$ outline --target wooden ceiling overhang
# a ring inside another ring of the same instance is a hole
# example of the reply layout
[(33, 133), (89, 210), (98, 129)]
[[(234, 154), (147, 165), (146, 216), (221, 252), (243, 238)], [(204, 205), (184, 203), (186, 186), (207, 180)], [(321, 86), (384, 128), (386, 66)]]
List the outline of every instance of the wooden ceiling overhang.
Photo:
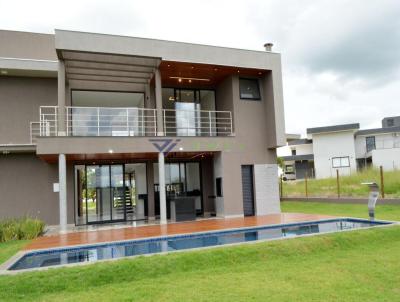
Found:
[(227, 66), (204, 64), (184, 62), (161, 61), (159, 68), (161, 73), (162, 85), (164, 87), (177, 87), (200, 88), (214, 88), (227, 77), (231, 75), (237, 75), (245, 77), (262, 77), (266, 72), (266, 70), (235, 67), (231, 66)]
[[(80, 154), (70, 154), (66, 155), (67, 162), (82, 163), (89, 163), (93, 164), (104, 163), (118, 163), (137, 162), (158, 161), (158, 153), (154, 152), (150, 152), (146, 153), (118, 153)], [(171, 152), (166, 155), (166, 161), (195, 161), (211, 157), (213, 156), (213, 152)], [(47, 154), (45, 155), (38, 155), (41, 159), (49, 163), (58, 163), (58, 154)]]

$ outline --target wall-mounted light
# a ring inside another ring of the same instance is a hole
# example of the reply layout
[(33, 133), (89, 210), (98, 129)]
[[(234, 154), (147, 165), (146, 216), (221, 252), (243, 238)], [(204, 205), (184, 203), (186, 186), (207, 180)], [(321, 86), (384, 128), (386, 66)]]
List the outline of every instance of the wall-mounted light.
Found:
[(182, 78), (178, 78), (178, 82), (182, 82)]
[(8, 71), (6, 70), (1, 70), (0, 73), (3, 75), (7, 75), (8, 73)]
[(111, 148), (110, 150), (109, 148), (108, 153), (112, 154), (114, 152)]

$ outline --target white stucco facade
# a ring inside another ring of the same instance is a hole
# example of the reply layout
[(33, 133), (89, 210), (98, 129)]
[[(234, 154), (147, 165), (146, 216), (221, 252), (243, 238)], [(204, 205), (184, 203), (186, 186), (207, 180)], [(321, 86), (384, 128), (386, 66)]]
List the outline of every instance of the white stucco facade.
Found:
[(389, 171), (393, 170), (400, 169), (400, 148), (392, 148), (390, 149), (379, 149), (371, 151), (372, 155), (372, 160), (374, 167), (378, 167), (382, 166), (385, 171)]
[[(356, 164), (356, 160), (354, 138), (354, 130), (348, 131), (313, 134), (313, 143), (314, 161), (316, 178), (324, 178), (336, 176), (336, 170), (339, 170), (340, 175), (348, 175), (353, 172), (355, 172), (357, 168)], [(334, 158), (342, 158), (344, 157), (348, 157), (349, 166), (334, 167), (333, 162)]]

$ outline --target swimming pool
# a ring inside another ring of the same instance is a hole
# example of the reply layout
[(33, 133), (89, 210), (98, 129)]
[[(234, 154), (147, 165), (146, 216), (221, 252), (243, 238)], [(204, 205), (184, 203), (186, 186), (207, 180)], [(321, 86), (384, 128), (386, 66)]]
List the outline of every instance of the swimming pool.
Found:
[(216, 246), (254, 241), (267, 240), (311, 234), (332, 232), (390, 224), (390, 222), (380, 221), (371, 221), (360, 219), (343, 218), (341, 219), (330, 219), (312, 222), (272, 225), (238, 229), (234, 229), (211, 232), (142, 239), (83, 246), (42, 250), (29, 252), (24, 255), (7, 269), (12, 271), (87, 262), (92, 262), (103, 260), (158, 253)]

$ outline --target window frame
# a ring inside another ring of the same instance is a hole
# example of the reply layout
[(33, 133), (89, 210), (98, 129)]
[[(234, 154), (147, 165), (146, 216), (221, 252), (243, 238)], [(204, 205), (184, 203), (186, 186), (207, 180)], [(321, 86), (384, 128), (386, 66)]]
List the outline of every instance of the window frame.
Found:
[[(253, 78), (239, 77), (239, 98), (242, 100), (260, 101), (261, 101), (261, 92), (260, 88), (259, 79), (257, 78)], [(242, 97), (242, 95), (240, 87), (240, 81), (243, 80), (252, 81), (256, 83), (259, 96), (258, 98), (244, 97)]]
[[(376, 140), (375, 136), (368, 136), (364, 139), (366, 139), (366, 151), (369, 152), (373, 150), (376, 150)], [(369, 149), (368, 146), (369, 146), (368, 141), (369, 139), (373, 139), (373, 148)]]
[[(332, 157), (332, 168), (345, 168), (350, 167), (350, 157), (348, 156), (341, 156), (339, 157)], [(338, 166), (334, 165), (334, 161), (335, 159), (339, 159), (340, 163), (340, 165)], [(343, 159), (347, 159), (347, 165), (343, 165), (342, 162)]]

